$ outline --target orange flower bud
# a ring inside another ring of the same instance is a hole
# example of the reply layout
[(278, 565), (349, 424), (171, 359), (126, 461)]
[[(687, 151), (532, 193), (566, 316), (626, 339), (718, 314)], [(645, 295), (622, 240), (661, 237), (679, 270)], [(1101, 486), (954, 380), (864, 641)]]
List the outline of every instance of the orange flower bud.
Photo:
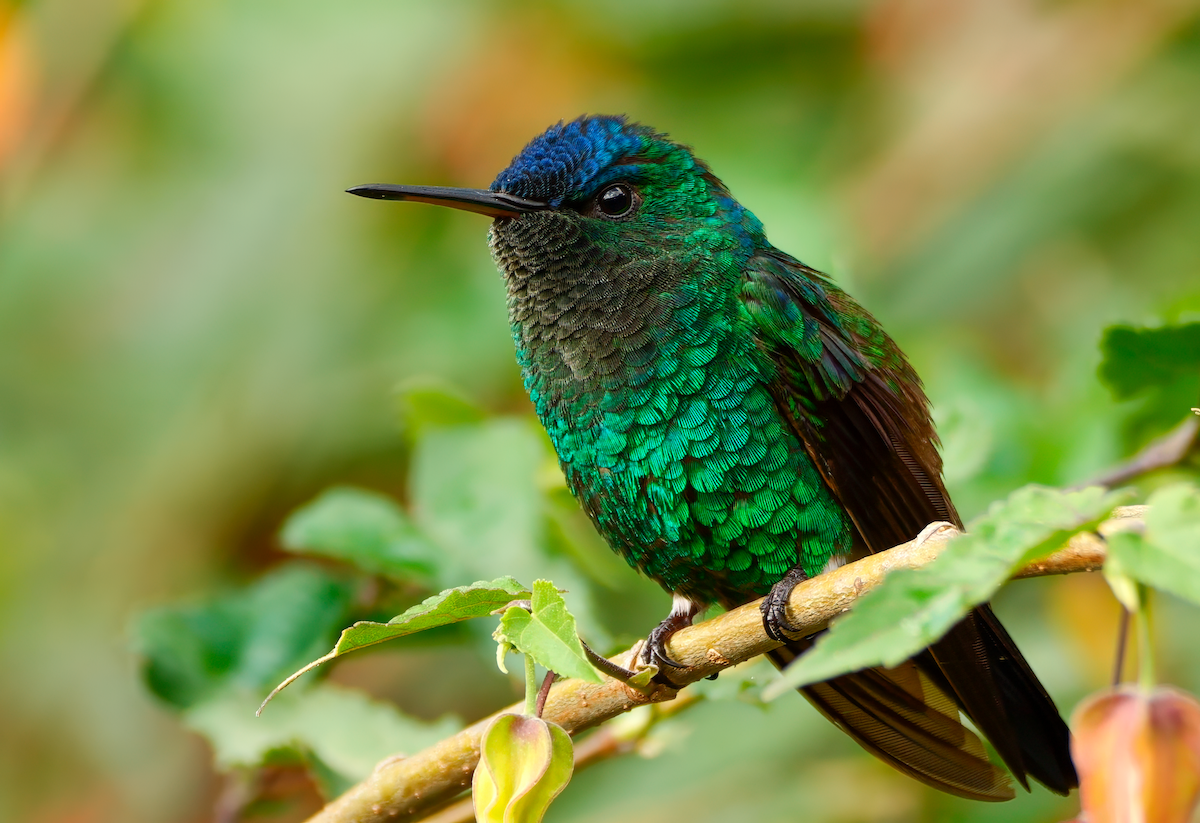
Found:
[(1072, 719), (1072, 754), (1080, 778), (1081, 818), (1089, 823), (1189, 823), (1200, 798), (1200, 702), (1186, 693), (1166, 686), (1147, 690), (1134, 686), (1124, 686), (1089, 698), (1075, 710)]
[(481, 757), (473, 779), (473, 802), (478, 823), (539, 823), (551, 802), (569, 782), (573, 769), (573, 749), (570, 737), (560, 726), (532, 716), (506, 714), (498, 717), (485, 729), (481, 742)]

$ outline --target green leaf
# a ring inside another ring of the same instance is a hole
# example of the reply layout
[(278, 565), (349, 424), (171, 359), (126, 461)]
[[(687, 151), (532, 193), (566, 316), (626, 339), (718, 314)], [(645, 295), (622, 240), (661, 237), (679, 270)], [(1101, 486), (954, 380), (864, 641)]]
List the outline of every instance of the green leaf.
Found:
[(360, 692), (324, 682), (312, 688), (282, 695), (269, 713), (258, 719), (254, 716), (259, 694), (244, 690), (231, 691), (187, 709), (182, 718), (188, 727), (206, 737), (212, 744), (217, 766), (224, 770), (242, 766), (255, 766), (276, 757), (289, 755), (317, 761), (312, 764), (318, 774), (328, 771), (323, 782), (329, 796), (367, 777), (380, 760), (398, 754), (411, 755), (458, 731), (462, 723), (451, 717), (428, 724), (403, 715), (390, 704), (377, 701)]
[(429, 427), (454, 426), (481, 422), (484, 418), (483, 411), (436, 378), (413, 378), (398, 386), (395, 393), (396, 406), (402, 429), (416, 434)]
[(275, 687), (259, 708), (259, 713), (281, 691), (305, 673), (330, 660), (355, 650), (429, 629), (488, 615), (517, 599), (528, 597), (531, 592), (509, 576), (488, 582), (483, 581), (443, 591), (410, 608), (387, 623), (361, 621), (344, 630), (332, 650), (295, 671)]
[(1149, 499), (1150, 508), (1145, 518), (1145, 535), (1129, 531), (1118, 532), (1108, 539), (1110, 564), (1116, 566), (1116, 571), (1140, 582), (1200, 605), (1200, 491), (1188, 484), (1176, 484), (1159, 489)]
[(548, 459), (552, 459), (548, 438), (534, 418), (509, 417), (485, 421), (481, 424), (427, 429), (415, 442), (410, 480), (411, 514), (422, 531), (444, 548), (446, 573), (440, 580), (443, 587), (465, 579), (489, 579), (506, 573), (522, 581), (548, 577), (576, 594), (573, 611), (600, 635), (602, 623), (592, 615), (588, 581), (571, 559), (549, 550), (546, 492), (539, 486), (537, 477)]
[[(1117, 545), (1117, 552), (1114, 552), (1114, 544), (1124, 544), (1125, 538), (1118, 533), (1107, 538), (1108, 556), (1101, 572), (1117, 601), (1129, 612), (1137, 612), (1144, 606), (1145, 588), (1138, 585), (1132, 577), (1125, 573), (1117, 555), (1124, 545)], [(1138, 552), (1140, 545), (1140, 535), (1135, 535), (1139, 540), (1130, 548)]]
[[(386, 640), (491, 614), (514, 600), (530, 597), (531, 591), (509, 576), (490, 581), (483, 581), (446, 590), (430, 597), (383, 624), (358, 623), (357, 626), (377, 626), (386, 629)], [(382, 640), (372, 639), (374, 635), (362, 633), (360, 638), (370, 642), (359, 642), (359, 634), (346, 638), (354, 629), (347, 629), (335, 650), (343, 653)]]
[(1130, 447), (1179, 423), (1191, 408), (1200, 404), (1200, 322), (1157, 328), (1135, 328), (1119, 326), (1108, 329), (1101, 344), (1104, 357), (1099, 373), (1118, 399), (1140, 398), (1141, 402), (1132, 404), (1126, 409), (1125, 434)]
[[(1155, 328), (1137, 328), (1126, 326), (1114, 326), (1107, 329), (1101, 342), (1101, 348), (1104, 359), (1100, 367), (1100, 376), (1110, 387), (1118, 398), (1128, 398), (1146, 389), (1168, 385), (1182, 378), (1200, 388), (1200, 322)], [(1193, 403), (1200, 394), (1199, 389), (1191, 393)]]
[(551, 582), (538, 580), (533, 583), (532, 612), (520, 607), (508, 608), (501, 619), (498, 634), (519, 651), (531, 657), (545, 668), (564, 676), (577, 678), (599, 683), (602, 679), (587, 659), (577, 634), (575, 620), (568, 610), (562, 597)]
[(510, 417), (475, 425), (431, 429), (421, 435), (414, 449), (410, 483), (413, 515), (423, 530), (441, 544), (462, 570), (457, 580), (510, 574), (519, 579), (531, 579), (539, 575), (538, 553), (530, 550), (540, 544), (542, 536), (541, 495), (534, 480), (545, 450), (531, 422)]
[(421, 534), (402, 509), (393, 501), (382, 494), (348, 487), (334, 487), (289, 517), (282, 531), (282, 545), (290, 551), (310, 553), (345, 561), (368, 573), (384, 575), (402, 581), (430, 581), (439, 564), (440, 552), (434, 544)]
[(327, 646), (334, 632), (346, 622), (354, 591), (350, 583), (309, 565), (296, 563), (273, 571), (247, 588), (197, 604), (167, 606), (147, 611), (138, 618), (134, 628), (134, 645), (143, 658), (142, 673), (151, 691), (176, 708), (188, 708), (227, 688), (261, 690)]
[(655, 676), (659, 673), (659, 667), (656, 665), (647, 665), (638, 669), (636, 673), (626, 681), (626, 684), (632, 688), (638, 690), (648, 689)]
[(1060, 548), (1072, 534), (1096, 526), (1127, 496), (1123, 493), (1109, 493), (1097, 487), (1069, 493), (1033, 485), (1014, 492), (1007, 500), (993, 504), (988, 513), (971, 524), (967, 534), (955, 538), (937, 559), (922, 569), (899, 569), (888, 575), (880, 586), (859, 600), (848, 614), (836, 619), (814, 647), (785, 670), (781, 679), (769, 685), (763, 694), (768, 701), (793, 688), (826, 680), (838, 675), (879, 665), (890, 666), (905, 661), (944, 635), (974, 607), (987, 601), (1017, 569)]
[(995, 449), (996, 436), (985, 405), (967, 392), (935, 408), (935, 418), (937, 431), (943, 444), (942, 451), (946, 482), (951, 485), (962, 483), (979, 475), (985, 468)]

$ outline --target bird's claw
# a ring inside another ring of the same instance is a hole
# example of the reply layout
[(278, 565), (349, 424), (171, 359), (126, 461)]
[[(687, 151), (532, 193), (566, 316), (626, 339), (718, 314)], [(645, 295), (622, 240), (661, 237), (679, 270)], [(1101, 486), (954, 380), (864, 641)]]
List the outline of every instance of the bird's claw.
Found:
[(686, 665), (673, 659), (666, 651), (666, 645), (670, 638), (681, 629), (692, 624), (692, 615), (672, 614), (660, 623), (648, 636), (640, 651), (640, 657), (643, 663), (657, 666), (661, 669), (666, 667), (678, 669), (686, 668)]
[(793, 588), (809, 578), (800, 566), (796, 566), (774, 585), (759, 607), (762, 613), (764, 630), (768, 637), (777, 642), (785, 642), (790, 639), (785, 633), (798, 634), (802, 629), (792, 623), (787, 616), (787, 608)]

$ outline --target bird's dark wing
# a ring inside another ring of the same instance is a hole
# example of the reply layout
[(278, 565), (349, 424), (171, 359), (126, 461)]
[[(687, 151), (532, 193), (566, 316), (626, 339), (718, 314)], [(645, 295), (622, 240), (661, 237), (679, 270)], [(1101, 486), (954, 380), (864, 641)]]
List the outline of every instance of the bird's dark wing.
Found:
[[(770, 356), (778, 372), (772, 386), (777, 405), (807, 448), (824, 479), (849, 514), (862, 546), (873, 553), (910, 540), (934, 520), (962, 524), (943, 485), (936, 436), (919, 378), (894, 343), (869, 314), (817, 272), (773, 249), (754, 258), (741, 287), (742, 302), (754, 325), (759, 346)], [(1029, 774), (1054, 791), (1065, 794), (1078, 783), (1069, 755), (1069, 733), (1055, 706), (998, 620), (986, 605), (975, 610), (916, 662), (930, 681), (938, 681), (989, 740), (1024, 787)], [(824, 683), (806, 696), (869, 749), (889, 760), (910, 763), (919, 740), (875, 713), (868, 721), (860, 710), (847, 710), (849, 696), (874, 679), (895, 680), (888, 670), (876, 669)], [(952, 773), (934, 777), (952, 786), (959, 779)]]
[(743, 302), (755, 323), (759, 345), (769, 353), (779, 372), (772, 387), (779, 405), (801, 437), (825, 479), (845, 507), (870, 552), (879, 551), (912, 539), (927, 524), (941, 519), (962, 525), (941, 481), (941, 461), (926, 399), (919, 378), (874, 318), (816, 272), (785, 256), (765, 255), (757, 258), (742, 287)]

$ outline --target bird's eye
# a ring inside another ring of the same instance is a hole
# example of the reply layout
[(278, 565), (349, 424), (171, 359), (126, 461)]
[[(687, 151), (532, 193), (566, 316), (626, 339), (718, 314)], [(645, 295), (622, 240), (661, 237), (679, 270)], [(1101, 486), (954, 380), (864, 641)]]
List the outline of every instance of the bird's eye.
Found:
[(629, 185), (622, 183), (615, 183), (604, 188), (596, 197), (596, 205), (599, 211), (609, 217), (616, 218), (625, 216), (633, 210), (636, 204), (636, 196), (633, 190)]

